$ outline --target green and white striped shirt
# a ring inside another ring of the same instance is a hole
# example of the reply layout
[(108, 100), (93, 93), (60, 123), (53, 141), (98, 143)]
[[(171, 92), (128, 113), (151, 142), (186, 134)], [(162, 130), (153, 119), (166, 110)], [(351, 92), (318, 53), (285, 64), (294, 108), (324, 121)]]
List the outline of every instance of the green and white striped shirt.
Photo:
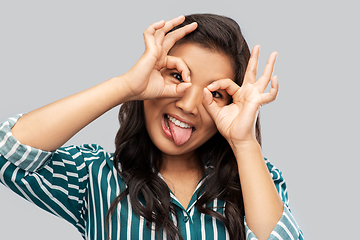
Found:
[[(126, 187), (124, 180), (119, 176), (114, 166), (112, 154), (105, 152), (99, 145), (89, 145), (64, 147), (52, 152), (48, 152), (33, 148), (22, 144), (12, 136), (11, 129), (21, 114), (0, 124), (0, 182), (22, 197), (49, 212), (64, 219), (76, 227), (84, 239), (94, 240), (101, 239), (107, 240), (105, 226), (105, 217), (111, 203)], [(204, 240), (209, 239), (229, 239), (227, 231), (223, 224), (217, 219), (199, 212), (195, 206), (197, 199), (197, 193), (202, 182), (199, 183), (186, 210), (184, 209), (175, 196), (171, 193), (171, 199), (176, 207), (176, 216), (171, 216), (175, 224), (179, 229), (183, 238), (187, 240), (194, 239)], [(118, 205), (110, 223), (110, 239), (167, 239), (166, 233), (156, 230), (156, 226), (151, 223), (151, 229), (147, 227), (144, 218), (137, 215), (132, 211), (131, 203), (127, 197)], [(284, 213), (272, 232), (269, 239), (303, 239), (302, 234), (288, 207), (288, 201), (286, 185), (280, 171), (272, 165), (269, 161), (265, 160), (277, 189), (284, 203)], [(225, 202), (219, 199), (215, 199), (210, 206), (222, 214)], [(246, 225), (246, 233), (247, 239), (257, 239), (250, 229)]]

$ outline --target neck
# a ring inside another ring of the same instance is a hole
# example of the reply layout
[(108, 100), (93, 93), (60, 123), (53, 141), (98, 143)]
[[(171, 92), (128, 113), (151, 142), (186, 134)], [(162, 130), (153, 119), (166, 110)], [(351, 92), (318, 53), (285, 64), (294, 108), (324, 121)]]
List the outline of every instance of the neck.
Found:
[(197, 158), (194, 154), (188, 156), (180, 155), (175, 155), (177, 156), (171, 155), (169, 155), (163, 154), (162, 164), (160, 168), (160, 172), (170, 171), (170, 172), (174, 171), (178, 172), (191, 171), (197, 170), (198, 171), (202, 171), (202, 167)]

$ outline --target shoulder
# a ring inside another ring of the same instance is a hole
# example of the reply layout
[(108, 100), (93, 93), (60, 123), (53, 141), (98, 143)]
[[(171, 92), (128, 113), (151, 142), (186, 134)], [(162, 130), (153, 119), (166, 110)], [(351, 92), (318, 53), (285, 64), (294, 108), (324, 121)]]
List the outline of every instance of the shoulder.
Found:
[(70, 160), (84, 162), (87, 166), (100, 164), (104, 162), (113, 166), (113, 153), (108, 152), (101, 146), (97, 144), (84, 144), (79, 146), (71, 145), (66, 147), (62, 147), (58, 149), (54, 152), (53, 158), (57, 158), (68, 159)]

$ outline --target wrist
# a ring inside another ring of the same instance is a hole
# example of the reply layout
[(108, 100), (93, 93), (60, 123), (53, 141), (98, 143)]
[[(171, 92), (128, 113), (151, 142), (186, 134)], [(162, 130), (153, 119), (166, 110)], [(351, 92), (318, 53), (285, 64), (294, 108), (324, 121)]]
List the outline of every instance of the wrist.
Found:
[(232, 150), (237, 158), (239, 159), (242, 157), (240, 156), (248, 155), (252, 155), (256, 153), (260, 153), (262, 155), (261, 151), (261, 147), (258, 141), (254, 138), (255, 139), (251, 139), (243, 141), (233, 141), (229, 142), (230, 147), (231, 145)]
[(122, 103), (136, 99), (135, 95), (131, 90), (126, 80), (127, 77), (124, 75), (123, 75), (116, 77), (112, 78), (107, 81), (114, 94), (114, 99), (116, 99), (116, 105), (118, 105)]
[(233, 151), (238, 150), (243, 151), (249, 149), (257, 148), (261, 148), (261, 147), (258, 141), (257, 141), (255, 136), (245, 140), (237, 140), (231, 139), (233, 140), (228, 140), (229, 144), (233, 150)]

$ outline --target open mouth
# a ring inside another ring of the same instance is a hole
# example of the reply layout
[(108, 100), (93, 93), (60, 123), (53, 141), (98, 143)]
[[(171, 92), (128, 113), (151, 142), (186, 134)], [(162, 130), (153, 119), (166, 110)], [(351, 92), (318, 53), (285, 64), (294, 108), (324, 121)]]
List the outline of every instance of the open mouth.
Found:
[(195, 127), (190, 126), (190, 125), (179, 120), (167, 114), (166, 113), (163, 117), (163, 123), (166, 129), (164, 129), (165, 133), (169, 138), (173, 139), (175, 144), (179, 146), (185, 144), (190, 138), (192, 134), (195, 130)]

